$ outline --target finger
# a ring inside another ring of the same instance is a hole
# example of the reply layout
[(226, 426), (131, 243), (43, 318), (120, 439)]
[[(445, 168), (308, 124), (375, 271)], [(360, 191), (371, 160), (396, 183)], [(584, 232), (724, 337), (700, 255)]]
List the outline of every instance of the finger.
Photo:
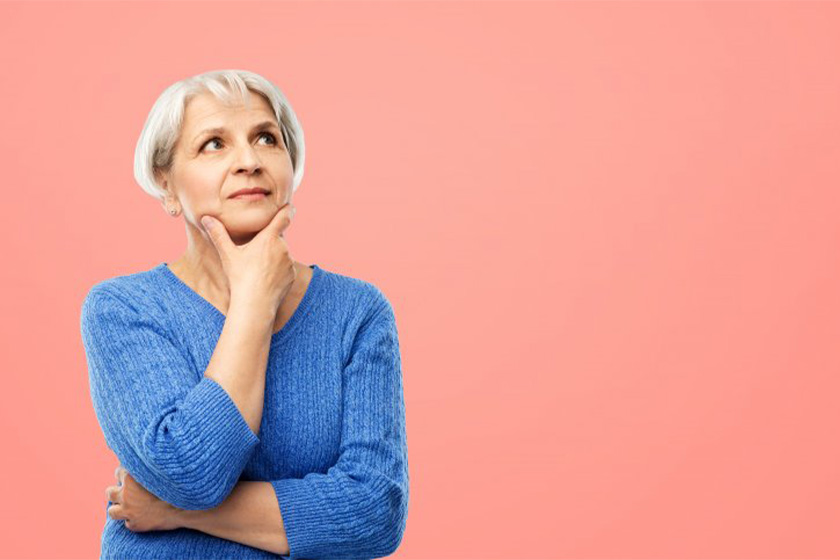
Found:
[(122, 487), (114, 486), (109, 486), (106, 490), (106, 496), (109, 501), (115, 504), (121, 504), (123, 500), (122, 497)]
[(117, 504), (111, 506), (107, 508), (107, 512), (108, 516), (115, 520), (122, 520), (126, 519), (125, 514), (121, 505)]
[(119, 466), (117, 472), (117, 476), (121, 486), (125, 483), (125, 478), (128, 473), (126, 469), (121, 466)]
[(283, 234), (290, 224), (295, 212), (294, 206), (289, 202), (280, 209), (266, 228), (268, 231), (267, 235), (276, 236), (282, 236)]
[(211, 216), (207, 215), (201, 218), (201, 222), (208, 234), (216, 249), (219, 253), (221, 257), (226, 257), (231, 252), (235, 245), (230, 238), (224, 225), (218, 220)]

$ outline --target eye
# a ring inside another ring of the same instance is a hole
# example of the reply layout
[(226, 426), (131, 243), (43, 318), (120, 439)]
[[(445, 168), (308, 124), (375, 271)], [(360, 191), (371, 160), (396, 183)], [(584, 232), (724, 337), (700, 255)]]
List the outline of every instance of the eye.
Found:
[(271, 145), (276, 145), (277, 141), (276, 137), (272, 134), (267, 132), (263, 132), (260, 136), (266, 136), (270, 138), (271, 140)]
[[(269, 145), (277, 145), (277, 141), (276, 137), (272, 134), (267, 132), (262, 132), (259, 137), (267, 136), (271, 141)], [(218, 142), (221, 143), (221, 139), (218, 137), (213, 137), (204, 144), (203, 144), (200, 151), (205, 151), (204, 147), (214, 142)]]
[(204, 147), (214, 142), (220, 142), (220, 139), (217, 137), (215, 137), (211, 139), (202, 146), (201, 151), (204, 151)]

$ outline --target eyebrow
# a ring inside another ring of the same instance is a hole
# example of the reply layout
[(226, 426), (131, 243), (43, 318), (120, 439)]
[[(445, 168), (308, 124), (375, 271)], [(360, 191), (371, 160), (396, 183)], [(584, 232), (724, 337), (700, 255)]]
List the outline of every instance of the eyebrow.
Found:
[[(256, 125), (252, 128), (252, 132), (273, 129), (279, 129), (277, 123), (270, 121), (265, 121)], [(194, 137), (193, 142), (194, 142), (205, 134), (224, 134), (227, 130), (223, 127), (212, 128), (206, 129), (200, 132)]]

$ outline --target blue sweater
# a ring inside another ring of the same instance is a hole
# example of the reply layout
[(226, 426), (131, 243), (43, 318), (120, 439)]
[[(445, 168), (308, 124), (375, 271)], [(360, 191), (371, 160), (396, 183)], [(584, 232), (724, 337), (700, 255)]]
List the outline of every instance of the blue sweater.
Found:
[(101, 543), (101, 558), (140, 559), (373, 558), (389, 555), (400, 545), (406, 523), (409, 493), (404, 401), (398, 336), (393, 308), (383, 292), (373, 284), (312, 265), (313, 277), (297, 309), (281, 330), (272, 335), (267, 366), (263, 416), (258, 434), (253, 433), (228, 393), (218, 383), (204, 375), (226, 320), (224, 314), (177, 277), (164, 262), (146, 271), (103, 280), (90, 289), (81, 308), (81, 333), (87, 360), (92, 403), (107, 444), (134, 479), (157, 497), (184, 510), (211, 509), (224, 501), (239, 480), (269, 481), (274, 487), (291, 552), (284, 556), (190, 529), (136, 533), (106, 514)]

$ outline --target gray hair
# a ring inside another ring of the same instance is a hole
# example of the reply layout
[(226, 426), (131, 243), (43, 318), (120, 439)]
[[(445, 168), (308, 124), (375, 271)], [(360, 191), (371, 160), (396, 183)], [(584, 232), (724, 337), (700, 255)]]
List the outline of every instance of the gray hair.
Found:
[(294, 172), (292, 186), (292, 192), (296, 190), (302, 179), (304, 168), (305, 152), (303, 131), (291, 106), (282, 91), (274, 84), (258, 74), (242, 70), (222, 70), (208, 72), (184, 79), (168, 87), (155, 102), (148, 116), (136, 147), (134, 166), (135, 179), (145, 192), (159, 200), (163, 200), (166, 192), (156, 182), (156, 171), (169, 171), (172, 165), (174, 148), (180, 136), (187, 102), (193, 97), (208, 91), (225, 103), (230, 105), (238, 101), (244, 102), (247, 107), (251, 106), (248, 89), (264, 96), (271, 106), (281, 130), (284, 142), (290, 154)]

